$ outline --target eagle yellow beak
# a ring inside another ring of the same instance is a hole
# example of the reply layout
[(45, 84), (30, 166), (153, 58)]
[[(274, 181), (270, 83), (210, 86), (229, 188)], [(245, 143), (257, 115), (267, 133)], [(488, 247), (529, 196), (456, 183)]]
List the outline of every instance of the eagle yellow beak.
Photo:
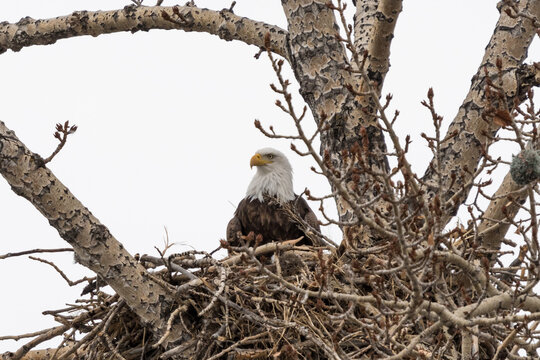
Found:
[(258, 153), (257, 153), (251, 158), (250, 163), (250, 168), (252, 168), (254, 166), (262, 166), (272, 162), (273, 161), (266, 160)]

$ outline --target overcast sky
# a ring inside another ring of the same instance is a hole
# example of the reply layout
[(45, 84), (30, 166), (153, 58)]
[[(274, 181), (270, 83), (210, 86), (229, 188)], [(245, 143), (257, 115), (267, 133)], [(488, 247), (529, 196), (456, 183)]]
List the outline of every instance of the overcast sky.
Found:
[[(327, 181), (309, 172), (311, 162), (297, 157), (289, 149), (289, 141), (267, 140), (252, 124), (256, 118), (284, 133), (292, 132), (292, 123), (274, 104), (275, 97), (268, 85), (276, 80), (266, 57), (254, 59), (257, 48), (238, 42), (226, 42), (208, 34), (156, 30), (146, 33), (125, 33), (68, 39), (49, 46), (36, 46), (0, 55), (0, 118), (33, 151), (45, 157), (53, 151), (57, 142), (52, 135), (56, 123), (68, 120), (80, 128), (49, 166), (53, 172), (131, 253), (156, 253), (154, 247), (162, 247), (166, 226), (177, 252), (189, 249), (213, 250), (225, 233), (225, 229), (254, 172), (249, 167), (249, 159), (257, 149), (268, 146), (276, 147), (288, 154), (295, 172), (295, 189), (298, 194), (307, 186), (316, 194), (324, 194), (328, 189)], [(430, 86), (434, 87), (436, 105), (447, 126), (456, 113), (468, 89), (498, 17), (495, 1), (449, 1), (418, 0), (405, 2), (392, 45), (391, 66), (383, 91), (395, 94), (391, 109), (400, 109), (401, 115), (397, 127), (400, 134), (411, 134), (414, 141), (411, 151), (414, 169), (422, 173), (431, 156), (418, 136), (422, 132), (432, 132), (430, 116), (420, 104)], [(29, 332), (56, 325), (52, 318), (41, 315), (44, 310), (57, 309), (75, 301), (82, 287), (70, 288), (50, 266), (21, 257), (0, 260), (0, 336)], [(69, 246), (30, 203), (14, 194), (4, 179), (0, 177), (0, 254), (35, 248), (54, 248)], [(26, 15), (36, 19), (66, 15), (76, 10), (119, 9), (130, 2), (113, 0), (19, 0), (0, 2), (0, 21), (15, 22)], [(236, 14), (286, 27), (279, 0), (240, 0), (235, 8)], [(42, 255), (59, 264), (73, 280), (89, 274), (83, 267), (72, 263), (72, 255)], [(196, 5), (218, 10), (230, 6), (230, 1), (200, 1)], [(23, 342), (0, 341), (0, 352), (17, 349)], [(339, 243), (340, 231), (329, 228), (326, 233)], [(532, 46), (529, 57), (538, 60), (540, 53), (538, 46)], [(304, 105), (295, 91), (299, 110)], [(174, 4), (165, 0), (163, 6)]]

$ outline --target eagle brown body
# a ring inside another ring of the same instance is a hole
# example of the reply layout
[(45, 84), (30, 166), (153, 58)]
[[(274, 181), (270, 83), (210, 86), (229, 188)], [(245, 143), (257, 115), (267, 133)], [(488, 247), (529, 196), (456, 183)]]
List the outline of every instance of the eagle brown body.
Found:
[(266, 148), (258, 151), (251, 159), (250, 166), (257, 166), (257, 171), (248, 188), (246, 196), (238, 205), (233, 217), (229, 222), (227, 228), (227, 240), (230, 245), (237, 246), (241, 245), (240, 236), (246, 236), (253, 232), (255, 237), (262, 235), (262, 244), (277, 241), (283, 241), (296, 239), (304, 237), (299, 244), (313, 244), (312, 236), (313, 230), (320, 231), (320, 226), (316, 216), (307, 203), (302, 197), (294, 194), (292, 180), (292, 169), (285, 155), (273, 148)]
[[(239, 204), (235, 212), (234, 216), (229, 222), (227, 229), (227, 240), (232, 246), (237, 245), (238, 241), (238, 234), (246, 235), (252, 232), (256, 235), (262, 235), (262, 243), (266, 243), (274, 241), (283, 241), (296, 239), (302, 236), (305, 238), (298, 244), (313, 244), (312, 240), (308, 237), (304, 231), (305, 226), (298, 221), (295, 221), (289, 213), (276, 201), (271, 200), (262, 202), (257, 199), (251, 199), (244, 198)], [(297, 196), (295, 200), (290, 201), (286, 206), (293, 211), (295, 215), (302, 219), (310, 226), (319, 232), (320, 227), (316, 216), (307, 203), (302, 197)]]

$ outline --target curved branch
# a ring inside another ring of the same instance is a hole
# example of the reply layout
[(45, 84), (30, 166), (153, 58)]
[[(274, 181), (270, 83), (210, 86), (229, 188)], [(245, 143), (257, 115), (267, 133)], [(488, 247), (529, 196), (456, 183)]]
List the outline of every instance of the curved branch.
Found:
[[(206, 32), (215, 35), (227, 41), (238, 40), (250, 45), (264, 47), (264, 37), (266, 33), (271, 33), (271, 41), (270, 50), (286, 58), (286, 31), (276, 26), (238, 16), (227, 10), (217, 11), (190, 6), (164, 7), (158, 6), (148, 7), (131, 5), (119, 10), (101, 11), (77, 11), (69, 15), (50, 19), (38, 20), (26, 17), (13, 24), (5, 22), (0, 23), (0, 54), (10, 49), (16, 52), (27, 46), (52, 44), (61, 39), (85, 35), (98, 36), (104, 34), (129, 31), (133, 33), (139, 31), (148, 31), (154, 29), (162, 29), (166, 30), (179, 29), (186, 31)], [(176, 19), (175, 7), (182, 17), (182, 21), (172, 21), (167, 19)]]
[[(455, 118), (449, 127), (448, 134), (457, 133), (455, 137), (445, 143), (441, 150), (442, 166), (441, 170), (442, 182), (447, 201), (459, 191), (463, 192), (450, 208), (446, 211), (445, 222), (451, 218), (461, 204), (467, 197), (472, 181), (472, 177), (483, 154), (483, 150), (487, 141), (485, 134), (496, 133), (497, 127), (482, 119), (482, 112), (487, 104), (485, 97), (486, 77), (483, 70), (488, 70), (488, 76), (493, 77), (497, 76), (497, 59), (501, 60), (503, 88), (509, 104), (513, 104), (514, 99), (520, 99), (522, 87), (520, 83), (522, 64), (527, 55), (527, 51), (536, 33), (537, 28), (530, 19), (523, 17), (511, 17), (503, 10), (501, 14), (493, 34), (486, 48), (485, 54), (478, 70), (473, 78), (471, 87)], [(525, 10), (533, 16), (540, 19), (540, 0), (522, 0), (518, 5), (521, 11)], [(432, 194), (436, 192), (438, 175), (435, 171), (436, 166), (429, 166), (423, 178), (428, 185), (428, 192)], [(458, 176), (455, 182), (452, 175)]]
[(167, 313), (173, 300), (166, 292), (148, 277), (146, 271), (111, 234), (69, 190), (55, 176), (44, 164), (43, 158), (29, 150), (4, 123), (0, 121), (0, 172), (16, 194), (30, 201), (69, 244), (73, 247), (79, 262), (101, 276), (131, 308), (135, 312), (158, 333), (166, 330)]

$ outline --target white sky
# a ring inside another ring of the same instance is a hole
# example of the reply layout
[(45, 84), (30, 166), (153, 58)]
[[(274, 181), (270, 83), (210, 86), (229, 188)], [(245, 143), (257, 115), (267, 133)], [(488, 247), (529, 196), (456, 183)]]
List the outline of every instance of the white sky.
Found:
[[(148, 33), (126, 33), (68, 39), (49, 46), (36, 46), (0, 55), (0, 117), (31, 150), (46, 157), (55, 149), (57, 140), (52, 137), (55, 123), (69, 120), (80, 128), (49, 166), (55, 174), (132, 253), (155, 253), (154, 246), (162, 247), (166, 225), (171, 241), (181, 244), (175, 252), (193, 248), (208, 250), (216, 248), (237, 203), (242, 197), (253, 173), (247, 164), (256, 149), (271, 145), (287, 153), (295, 170), (295, 189), (298, 194), (307, 186), (315, 193), (322, 194), (329, 190), (326, 181), (310, 172), (311, 161), (297, 157), (289, 149), (289, 141), (270, 141), (252, 126), (255, 118), (284, 132), (292, 132), (292, 122), (273, 105), (276, 98), (268, 86), (276, 79), (265, 56), (256, 61), (253, 56), (258, 49), (239, 42), (226, 42), (208, 34), (155, 30)], [(391, 68), (383, 91), (395, 94), (392, 109), (398, 108), (402, 115), (397, 127), (400, 134), (411, 134), (414, 141), (410, 156), (416, 170), (422, 173), (431, 156), (419, 138), (421, 132), (432, 132), (430, 115), (420, 104), (430, 86), (434, 86), (437, 109), (445, 118), (445, 126), (453, 118), (467, 91), (498, 17), (495, 1), (447, 1), (417, 0), (405, 3), (392, 47)], [(0, 260), (0, 336), (30, 332), (57, 325), (50, 317), (41, 315), (41, 311), (60, 308), (76, 299), (82, 287), (71, 289), (50, 266), (21, 257)], [(0, 177), (0, 254), (35, 248), (55, 248), (68, 246), (32, 205), (12, 192), (4, 179)], [(66, 15), (75, 10), (117, 9), (127, 5), (129, 1), (103, 0), (19, 0), (0, 2), (0, 21), (16, 22), (22, 17), (44, 18)], [(286, 27), (279, 1), (260, 0), (256, 1), (240, 0), (235, 8), (236, 14)], [(88, 274), (82, 266), (72, 264), (71, 255), (41, 255), (59, 264), (73, 280)], [(230, 1), (199, 1), (196, 5), (219, 10), (230, 6)], [(16, 349), (25, 342), (2, 341), (0, 352)], [(339, 243), (340, 231), (330, 228), (326, 233)], [(529, 52), (530, 58), (538, 60), (540, 51), (536, 45)], [(299, 111), (303, 104), (295, 92)]]

